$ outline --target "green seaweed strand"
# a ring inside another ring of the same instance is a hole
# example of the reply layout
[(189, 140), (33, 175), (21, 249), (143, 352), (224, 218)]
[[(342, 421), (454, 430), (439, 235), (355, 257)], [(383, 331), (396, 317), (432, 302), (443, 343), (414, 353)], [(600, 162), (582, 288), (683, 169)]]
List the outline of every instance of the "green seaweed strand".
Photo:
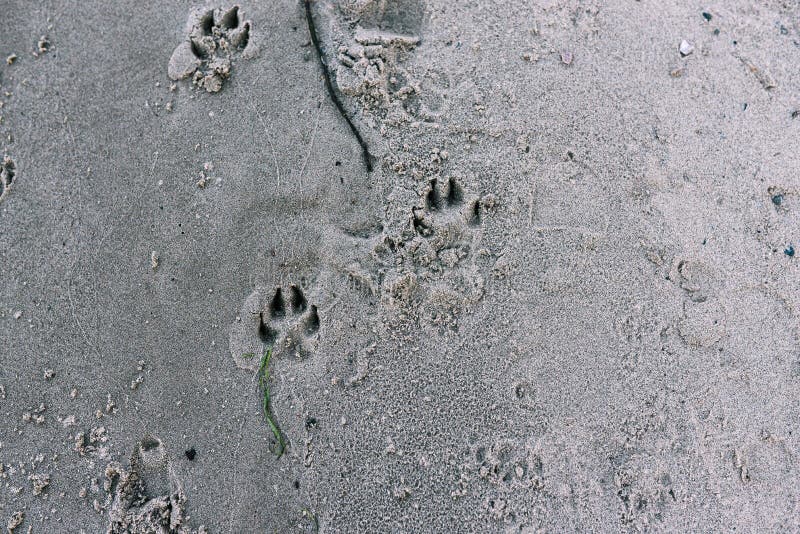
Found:
[(257, 372), (259, 385), (263, 393), (263, 409), (269, 426), (279, 445), (274, 452), (279, 459), (285, 450), (286, 446), (282, 433), (275, 421), (272, 412), (269, 384), (269, 364), (272, 354), (272, 348), (270, 347), (265, 352), (261, 360), (259, 368)]

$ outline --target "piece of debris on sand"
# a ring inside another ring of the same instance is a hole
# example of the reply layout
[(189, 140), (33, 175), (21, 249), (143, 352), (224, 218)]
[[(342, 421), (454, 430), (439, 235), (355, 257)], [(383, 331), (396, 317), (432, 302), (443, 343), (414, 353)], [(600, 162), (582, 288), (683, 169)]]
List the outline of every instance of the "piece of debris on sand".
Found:
[(32, 484), (33, 495), (37, 496), (42, 495), (45, 490), (50, 484), (50, 474), (32, 474), (28, 477)]
[(751, 61), (746, 58), (739, 57), (739, 59), (749, 72), (753, 74), (765, 90), (770, 90), (777, 87), (777, 84), (768, 72), (758, 67)]
[(7, 529), (9, 534), (12, 534), (14, 530), (22, 524), (24, 520), (25, 516), (24, 512), (20, 511), (15, 511), (9, 519), (7, 523)]

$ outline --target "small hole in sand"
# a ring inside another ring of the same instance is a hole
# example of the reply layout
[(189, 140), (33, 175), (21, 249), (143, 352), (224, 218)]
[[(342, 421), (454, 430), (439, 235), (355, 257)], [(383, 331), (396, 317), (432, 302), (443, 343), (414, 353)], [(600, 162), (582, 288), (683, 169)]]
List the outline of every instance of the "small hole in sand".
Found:
[(191, 40), (190, 41), (190, 45), (192, 53), (199, 59), (203, 59), (207, 57), (207, 56), (201, 48), (197, 46), (195, 42)]
[(213, 12), (210, 11), (203, 15), (203, 16), (200, 20), (200, 26), (202, 30), (205, 35), (209, 35), (212, 33), (214, 24), (213, 16)]
[(243, 49), (247, 47), (249, 40), (250, 24), (249, 22), (245, 22), (241, 31), (241, 35), (238, 44), (238, 48)]
[(272, 318), (284, 317), (286, 314), (286, 310), (285, 303), (283, 298), (281, 289), (277, 288), (274, 296), (270, 304), (270, 314)]
[(140, 447), (142, 451), (147, 452), (157, 448), (161, 446), (161, 441), (155, 438), (148, 436), (143, 438), (141, 442)]
[(239, 18), (238, 14), (239, 6), (234, 6), (226, 13), (222, 16), (221, 24), (223, 28), (232, 29), (239, 27)]
[(291, 295), (291, 305), (293, 313), (301, 313), (305, 311), (307, 307), (307, 302), (301, 290), (295, 285), (291, 285), (290, 289)]
[(434, 210), (439, 210), (441, 206), (441, 198), (437, 186), (437, 182), (435, 179), (430, 181), (430, 189), (428, 193), (426, 198), (427, 204), (429, 209)]
[(306, 334), (309, 335), (316, 333), (319, 329), (320, 325), (320, 320), (318, 315), (317, 308), (314, 304), (310, 308), (310, 312), (308, 317), (306, 321)]
[(463, 197), (463, 191), (462, 189), (453, 178), (449, 178), (449, 184), (447, 200), (448, 205), (452, 206), (458, 204), (462, 201)]

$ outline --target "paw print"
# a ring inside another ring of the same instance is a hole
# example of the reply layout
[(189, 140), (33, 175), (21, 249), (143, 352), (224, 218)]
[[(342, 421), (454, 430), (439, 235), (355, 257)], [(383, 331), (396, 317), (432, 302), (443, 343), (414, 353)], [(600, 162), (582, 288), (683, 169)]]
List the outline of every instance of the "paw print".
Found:
[(501, 440), (491, 444), (488, 448), (480, 445), (475, 452), (475, 463), (478, 476), (492, 484), (510, 491), (526, 488), (537, 490), (544, 486), (542, 458), (527, 447), (512, 440)]
[[(481, 219), (481, 204), (477, 198), (466, 199), (464, 189), (454, 178), (450, 178), (446, 183), (442, 184), (436, 179), (431, 180), (424, 194), (424, 207), (416, 207), (412, 209), (414, 227), (417, 233), (424, 237), (433, 237), (449, 226), (457, 227), (470, 226), (477, 226)], [(437, 233), (436, 226), (440, 227)]]
[(127, 470), (114, 461), (106, 467), (107, 489), (114, 494), (109, 513), (110, 522), (106, 531), (111, 534), (120, 534), (128, 532), (178, 532), (173, 528), (185, 520), (186, 515), (185, 510), (186, 498), (181, 481), (176, 476), (165, 446), (158, 438), (148, 435), (136, 443), (130, 459), (130, 465)]
[(412, 208), (412, 223), (414, 231), (420, 237), (413, 241), (410, 248), (416, 264), (438, 272), (442, 269), (455, 267), (470, 255), (473, 244), (474, 233), (473, 229), (481, 223), (481, 202), (477, 197), (469, 196), (455, 179), (451, 178), (444, 183), (433, 179), (423, 193), (423, 206)]
[(218, 92), (231, 73), (231, 58), (235, 52), (244, 51), (246, 56), (253, 55), (246, 50), (250, 41), (251, 21), (242, 21), (238, 5), (227, 10), (217, 9), (212, 10), (198, 9), (191, 11), (187, 25), (188, 38), (175, 48), (169, 62), (168, 75), (173, 80), (181, 80), (191, 77), (194, 84), (205, 89), (209, 92)]
[[(286, 347), (293, 346), (304, 337), (313, 335), (318, 331), (320, 325), (317, 307), (313, 305), (309, 306), (303, 292), (295, 285), (291, 285), (287, 302), (280, 287), (276, 288), (274, 295), (269, 305), (268, 315), (265, 311), (259, 312), (259, 324), (258, 333), (259, 337), (264, 344), (270, 346), (275, 346), (277, 341), (283, 341), (279, 345)], [(287, 333), (281, 339), (282, 330)], [(291, 313), (287, 320), (287, 312)]]
[(15, 175), (15, 165), (12, 159), (8, 156), (5, 156), (0, 164), (0, 202), (2, 202), (10, 192)]
[(251, 294), (245, 302), (241, 315), (234, 324), (230, 337), (230, 348), (233, 357), (239, 367), (256, 370), (259, 363), (258, 355), (262, 354), (265, 348), (273, 347), (273, 355), (286, 351), (300, 357), (311, 352), (311, 344), (320, 327), (320, 320), (317, 305), (309, 304), (303, 290), (293, 283), (286, 292), (279, 286), (267, 294), (268, 300), (258, 290)]

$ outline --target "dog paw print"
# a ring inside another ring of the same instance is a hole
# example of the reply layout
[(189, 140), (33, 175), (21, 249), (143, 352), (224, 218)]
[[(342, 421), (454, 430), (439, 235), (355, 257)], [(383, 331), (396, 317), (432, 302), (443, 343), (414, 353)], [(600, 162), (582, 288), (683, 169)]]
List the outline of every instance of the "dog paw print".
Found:
[(448, 267), (454, 266), (469, 253), (472, 240), (472, 229), (481, 223), (482, 209), (481, 201), (476, 197), (468, 196), (464, 189), (453, 177), (443, 183), (436, 179), (432, 180), (424, 192), (422, 206), (412, 208), (412, 222), (415, 233), (426, 239), (428, 243), (419, 243), (414, 248), (418, 250), (416, 254), (419, 263), (425, 264), (425, 257), (430, 256), (429, 261), (438, 260)]
[(239, 367), (256, 370), (259, 364), (259, 356), (268, 348), (272, 348), (274, 355), (286, 351), (302, 357), (312, 351), (311, 345), (320, 328), (320, 319), (317, 306), (309, 303), (303, 291), (299, 286), (291, 284), (286, 292), (281, 286), (263, 294), (258, 290), (251, 294), (245, 302), (241, 315), (234, 324), (230, 336), (230, 348), (233, 357)]
[(281, 288), (277, 287), (269, 304), (268, 311), (259, 311), (259, 320), (258, 335), (263, 344), (270, 346), (279, 346), (285, 348), (291, 347), (302, 341), (304, 337), (312, 336), (319, 330), (320, 322), (316, 305), (309, 305), (301, 289), (292, 284), (289, 288), (289, 294), (285, 297)]
[(242, 20), (239, 6), (234, 6), (228, 10), (216, 9), (196, 9), (191, 11), (187, 25), (187, 39), (176, 47), (171, 56), (168, 67), (168, 76), (175, 81), (191, 78), (194, 84), (210, 92), (220, 92), (225, 80), (230, 77), (233, 56), (240, 51), (246, 58), (255, 55), (250, 40), (251, 24), (250, 20)]
[[(419, 234), (429, 238), (434, 232), (433, 227), (437, 218), (442, 222), (449, 222), (448, 219), (460, 218), (460, 222), (464, 222), (471, 226), (477, 226), (480, 222), (480, 201), (476, 198), (465, 200), (465, 190), (454, 178), (450, 178), (445, 184), (436, 179), (431, 180), (424, 194), (424, 206), (413, 208), (413, 215), (414, 227)], [(455, 217), (458, 213), (462, 217)]]
[(539, 490), (544, 487), (544, 471), (541, 457), (527, 447), (512, 440), (500, 440), (487, 447), (479, 446), (475, 451), (475, 461), (474, 465), (479, 478), (488, 482), (494, 486), (498, 486), (510, 491), (525, 489)]
[[(185, 506), (187, 501), (181, 481), (177, 478), (166, 449), (161, 440), (152, 436), (146, 436), (135, 444), (128, 470), (115, 462), (108, 465), (105, 472), (106, 478), (106, 490), (113, 495), (109, 512), (110, 521), (106, 531), (111, 534), (134, 532), (178, 532), (186, 518)], [(180, 532), (191, 532), (182, 528)]]
[(649, 465), (636, 456), (627, 460), (622, 460), (627, 454), (616, 454), (610, 458), (614, 467), (613, 476), (614, 489), (619, 500), (619, 511), (618, 516), (622, 525), (637, 530), (645, 530), (658, 523), (671, 506), (679, 500), (673, 485), (671, 477), (666, 473), (659, 474), (653, 470), (653, 466)]
[(15, 165), (12, 159), (6, 155), (0, 164), (0, 202), (3, 201), (11, 190), (15, 175)]

